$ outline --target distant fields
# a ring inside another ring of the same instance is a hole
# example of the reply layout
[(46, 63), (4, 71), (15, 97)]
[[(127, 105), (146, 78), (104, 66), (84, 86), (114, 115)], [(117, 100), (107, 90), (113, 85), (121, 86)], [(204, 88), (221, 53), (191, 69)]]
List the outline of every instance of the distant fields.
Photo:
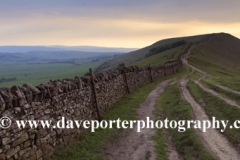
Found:
[[(73, 79), (76, 76), (81, 76), (88, 72), (91, 67), (93, 71), (103, 64), (110, 61), (114, 60), (123, 55), (114, 55), (117, 53), (107, 53), (109, 57), (104, 59), (100, 59), (100, 60), (96, 62), (92, 62), (93, 58), (91, 59), (79, 60), (75, 59), (78, 54), (72, 53), (57, 54), (56, 55), (54, 51), (46, 60), (42, 61), (38, 59), (41, 55), (45, 55), (42, 58), (48, 54), (46, 53), (31, 53), (34, 55), (28, 56), (24, 56), (21, 54), (0, 54), (5, 57), (5, 61), (2, 59), (0, 62), (0, 78), (10, 79), (15, 78), (17, 79), (13, 81), (5, 82), (0, 83), (0, 87), (11, 87), (14, 85), (21, 86), (25, 83), (30, 83), (36, 86), (43, 82), (47, 82), (51, 80), (63, 79), (64, 78), (69, 78)], [(178, 55), (184, 51), (188, 44), (184, 44), (184, 45), (170, 49), (148, 57), (140, 59), (135, 62), (125, 65), (127, 66), (131, 65), (144, 66), (151, 64), (151, 66), (162, 65), (166, 62), (173, 60), (177, 60)], [(22, 57), (19, 59), (23, 59), (23, 61), (8, 61), (21, 55)], [(34, 59), (32, 62), (30, 58)], [(66, 63), (59, 63), (61, 62), (68, 62)], [(53, 59), (59, 59), (56, 61)], [(113, 69), (112, 67), (108, 69)], [(70, 62), (73, 61), (73, 63)]]
[(47, 82), (51, 79), (54, 80), (58, 79), (69, 78), (73, 79), (76, 76), (81, 76), (88, 72), (90, 67), (94, 70), (100, 65), (106, 61), (110, 59), (108, 58), (95, 62), (90, 62), (86, 63), (82, 62), (77, 63), (82, 65), (76, 65), (68, 63), (63, 63), (51, 64), (47, 63), (43, 64), (37, 64), (29, 65), (25, 63), (15, 62), (5, 62), (1, 61), (0, 64), (0, 78), (17, 78), (17, 80), (8, 82), (0, 83), (0, 87), (12, 87), (13, 85), (22, 86), (22, 84), (26, 83), (30, 83), (34, 85), (38, 85), (43, 82)]

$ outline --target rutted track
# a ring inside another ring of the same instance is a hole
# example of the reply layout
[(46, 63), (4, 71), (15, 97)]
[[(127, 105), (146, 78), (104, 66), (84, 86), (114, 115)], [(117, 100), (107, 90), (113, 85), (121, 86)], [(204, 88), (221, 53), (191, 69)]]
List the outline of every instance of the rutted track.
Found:
[[(205, 147), (207, 149), (218, 159), (223, 160), (236, 160), (240, 159), (240, 156), (238, 152), (231, 146), (229, 144), (226, 138), (222, 135), (216, 130), (212, 128), (208, 128), (207, 132), (202, 132), (202, 130), (198, 129), (197, 132)], [(199, 121), (205, 120), (209, 120), (209, 118), (206, 114), (204, 110), (202, 109), (201, 105), (196, 102), (187, 88), (187, 84), (188, 80), (184, 77), (186, 77), (185, 75), (180, 82), (180, 86), (183, 96), (191, 105), (193, 109), (194, 117), (197, 120), (201, 120)], [(186, 55), (182, 57), (183, 63), (202, 74), (204, 78), (209, 75), (206, 73), (188, 64), (187, 59), (192, 49), (193, 48), (191, 48)], [(208, 91), (208, 88), (204, 87), (200, 84), (198, 79), (198, 81), (195, 81), (200, 87), (216, 96), (216, 93), (210, 91), (210, 88)]]
[(236, 107), (240, 108), (240, 106), (234, 101), (230, 99), (226, 98), (222, 96), (218, 93), (215, 91), (204, 86), (200, 83), (199, 82), (197, 79), (195, 82), (194, 80), (195, 83), (199, 85), (202, 89), (218, 97), (225, 101), (227, 103), (233, 106), (238, 106)]
[[(220, 134), (217, 130), (210, 128), (206, 131), (208, 132), (202, 132), (202, 130), (197, 130), (197, 133), (202, 141), (205, 147), (206, 148), (217, 158), (221, 160), (231, 160), (229, 159), (235, 160), (239, 159), (240, 156), (236, 150), (227, 143), (227, 139)], [(184, 78), (183, 78), (180, 83), (181, 91), (182, 89), (183, 96), (191, 105), (192, 106), (194, 115), (196, 120), (201, 120), (199, 121), (205, 120), (209, 120), (208, 116), (206, 114), (202, 108), (194, 99), (188, 90), (186, 86), (188, 81)]]
[[(150, 139), (153, 135), (157, 135), (157, 130), (149, 128), (145, 128), (140, 131), (142, 132), (137, 132), (137, 126), (135, 125), (134, 124), (133, 129), (128, 129), (124, 130), (122, 134), (124, 135), (128, 135), (127, 137), (123, 137), (117, 140), (117, 142), (113, 144), (110, 144), (107, 148), (107, 152), (112, 154), (110, 154), (106, 155), (105, 158), (111, 160), (141, 160), (139, 159), (146, 160), (155, 160), (157, 157), (154, 146), (156, 143)], [(156, 116), (152, 113), (155, 109), (154, 105), (155, 105), (157, 99), (162, 92), (164, 92), (165, 88), (167, 87), (169, 82), (176, 78), (172, 78), (157, 84), (155, 89), (151, 91), (146, 99), (140, 106), (141, 107), (137, 109), (138, 115), (138, 119), (146, 121), (146, 117), (148, 117), (152, 120), (156, 120)], [(172, 154), (170, 153), (169, 157), (178, 157), (177, 152), (172, 152)]]
[(182, 59), (183, 63), (189, 67), (190, 67), (194, 70), (195, 70), (200, 73), (203, 77), (197, 80), (194, 80), (195, 83), (199, 85), (202, 89), (220, 98), (230, 105), (235, 106), (237, 106), (239, 109), (240, 107), (236, 102), (232, 100), (222, 96), (218, 93), (217, 92), (202, 85), (199, 81), (206, 78), (206, 77), (210, 77), (211, 75), (192, 66), (193, 65), (188, 64), (187, 59), (190, 53), (193, 48), (193, 47), (190, 49), (189, 49), (188, 53), (182, 57)]
[[(236, 102), (221, 96), (216, 92), (202, 85), (199, 81), (211, 75), (192, 66), (193, 65), (188, 64), (187, 59), (193, 47), (191, 47), (186, 55), (182, 55), (182, 62), (193, 70), (190, 73), (186, 75), (180, 80), (172, 81), (174, 78), (165, 81), (158, 84), (154, 90), (150, 93), (145, 101), (141, 104), (139, 109), (137, 109), (138, 114), (138, 118), (145, 121), (148, 116), (151, 120), (155, 120), (158, 118), (152, 113), (155, 108), (154, 106), (158, 97), (165, 89), (170, 81), (172, 82), (168, 85), (171, 85), (179, 82), (182, 94), (185, 99), (192, 105), (193, 111), (194, 119), (202, 121), (204, 120), (208, 120), (210, 121), (204, 110), (201, 105), (197, 103), (187, 88), (188, 81), (186, 77), (191, 74), (195, 71), (199, 72), (203, 77), (194, 81), (197, 84), (204, 90), (214, 95), (219, 97), (224, 100), (228, 104), (240, 107)], [(105, 159), (116, 160), (120, 160), (124, 159), (137, 160), (141, 159), (146, 160), (154, 160), (157, 158), (157, 154), (154, 152), (155, 148), (154, 149), (155, 142), (149, 139), (153, 136), (157, 134), (157, 130), (145, 128), (139, 133), (137, 131), (137, 127), (135, 124), (133, 129), (127, 129), (123, 131), (122, 135), (129, 135), (126, 137), (120, 136), (121, 138), (117, 139), (116, 143), (109, 144), (106, 151), (110, 154), (105, 155)], [(206, 132), (202, 132), (202, 129), (196, 130), (196, 133), (202, 142), (204, 146), (212, 155), (218, 159), (223, 160), (236, 160), (240, 159), (240, 155), (238, 151), (233, 147), (231, 145), (226, 138), (215, 129), (209, 128)], [(167, 153), (168, 159), (173, 160), (178, 160), (182, 159), (174, 147), (169, 137), (167, 137), (168, 146), (166, 149), (172, 151)]]

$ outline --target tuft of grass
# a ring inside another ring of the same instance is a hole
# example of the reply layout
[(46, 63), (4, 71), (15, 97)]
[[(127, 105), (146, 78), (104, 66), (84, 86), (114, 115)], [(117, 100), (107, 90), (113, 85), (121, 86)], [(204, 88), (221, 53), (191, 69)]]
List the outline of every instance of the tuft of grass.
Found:
[[(156, 114), (161, 116), (161, 120), (167, 119), (168, 117), (169, 121), (174, 120), (178, 121), (179, 120), (188, 120), (192, 119), (192, 109), (190, 104), (181, 97), (181, 93), (179, 88), (178, 87), (176, 83), (175, 85), (169, 86), (166, 89), (160, 96), (157, 101), (155, 114)], [(178, 128), (174, 129), (169, 128), (165, 130), (169, 133), (168, 134), (173, 138), (171, 139), (175, 146), (179, 154), (181, 154), (184, 158), (185, 159), (193, 159), (206, 160), (206, 159), (210, 160), (215, 159), (209, 152), (207, 152), (200, 140), (195, 133), (194, 129), (186, 129), (185, 132), (180, 132), (179, 133)], [(161, 148), (165, 148), (164, 143), (160, 139), (165, 137), (159, 136), (154, 139), (158, 144), (156, 147), (156, 151), (160, 156), (166, 154), (166, 150), (164, 149), (164, 152), (159, 150), (163, 149)], [(162, 131), (160, 129), (160, 135), (162, 135)], [(186, 127), (186, 125), (182, 127)]]
[(202, 77), (201, 76), (199, 73), (199, 71), (198, 73), (195, 69), (194, 72), (190, 75), (189, 75), (185, 78), (189, 79), (193, 79), (196, 80)]
[(228, 91), (217, 86), (205, 80), (201, 80), (201, 83), (208, 87), (209, 88), (217, 92), (223, 96), (233, 100), (237, 102), (239, 105), (240, 103), (240, 94), (235, 93), (230, 91)]
[(222, 75), (213, 75), (213, 77), (211, 78), (206, 79), (207, 81), (220, 84), (221, 85), (227, 86), (228, 87), (234, 90), (236, 90), (240, 91), (240, 75), (239, 77), (240, 73), (239, 75), (235, 75), (235, 77), (231, 77)]
[(229, 124), (233, 124), (233, 122), (240, 119), (240, 110), (238, 107), (234, 106), (232, 106), (226, 103), (221, 99), (207, 92), (202, 89), (196, 84), (191, 80), (187, 85), (187, 87), (193, 96), (196, 101), (200, 104), (204, 101), (204, 105), (202, 105), (206, 113), (209, 117), (216, 117), (217, 120), (229, 120), (228, 125), (225, 131), (220, 133), (224, 134), (232, 144), (236, 147), (240, 148), (238, 144), (240, 143), (240, 134), (239, 129), (231, 129), (229, 128)]
[(165, 147), (167, 146), (166, 141), (166, 134), (163, 129), (159, 129), (158, 135), (152, 136), (152, 140), (156, 142), (158, 144), (156, 145), (155, 146), (155, 152), (160, 156), (156, 159), (159, 160), (167, 160), (166, 152)]

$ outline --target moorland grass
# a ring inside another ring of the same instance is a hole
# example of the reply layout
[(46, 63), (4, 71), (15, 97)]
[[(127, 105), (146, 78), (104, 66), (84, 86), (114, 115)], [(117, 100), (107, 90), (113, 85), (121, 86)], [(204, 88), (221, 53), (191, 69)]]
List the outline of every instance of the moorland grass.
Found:
[(212, 77), (210, 78), (205, 79), (211, 83), (214, 83), (226, 86), (234, 90), (240, 91), (240, 74), (238, 75), (236, 75), (233, 77), (223, 75), (218, 75), (220, 74), (216, 75), (212, 75)]
[[(136, 62), (143, 60), (144, 60), (144, 58), (151, 48), (157, 47), (160, 45), (164, 45), (175, 42), (180, 40), (184, 40), (188, 42), (194, 42), (201, 41), (208, 38), (209, 37), (209, 33), (208, 35), (200, 35), (187, 37), (183, 37), (173, 38), (161, 40), (151, 45), (146, 47), (129, 53), (122, 55), (118, 56), (111, 61), (109, 61), (101, 65), (98, 69), (99, 72), (103, 72), (108, 70), (111, 69), (118, 67), (119, 64), (124, 62), (126, 66), (132, 65)], [(144, 63), (143, 66), (144, 66), (149, 64), (150, 63), (146, 61), (145, 65)], [(158, 54), (162, 54), (164, 52), (162, 52)], [(162, 59), (158, 59), (159, 62)], [(155, 64), (151, 64), (152, 66)], [(170, 53), (171, 55), (173, 54), (171, 53)], [(170, 55), (166, 56), (169, 57), (169, 56)], [(164, 63), (159, 63), (162, 64)]]
[(186, 77), (187, 79), (191, 79), (196, 80), (202, 77), (199, 73), (199, 71), (198, 73), (195, 69), (194, 72)]
[[(140, 67), (145, 66), (147, 66), (149, 64), (152, 66), (163, 65), (166, 61), (173, 60), (177, 60), (178, 55), (184, 51), (187, 46), (188, 45), (185, 45), (181, 46), (171, 49), (162, 52), (149, 57), (145, 58), (140, 61), (138, 61), (130, 65), (136, 65)], [(171, 58), (174, 52), (175, 53), (173, 57)], [(169, 59), (170, 56), (171, 59)]]
[(209, 117), (211, 120), (211, 117), (216, 117), (217, 120), (229, 120), (228, 124), (229, 124), (224, 132), (219, 132), (225, 135), (228, 139), (234, 146), (239, 148), (238, 144), (240, 143), (240, 133), (239, 129), (233, 129), (235, 128), (230, 129), (229, 126), (232, 125), (235, 120), (239, 120), (240, 118), (240, 110), (237, 106), (232, 106), (226, 103), (221, 99), (207, 92), (202, 89), (195, 83), (191, 80), (187, 83), (187, 87), (193, 96), (196, 101), (200, 104), (201, 104), (205, 103), (202, 106)]
[(235, 101), (239, 104), (240, 104), (240, 94), (235, 93), (230, 91), (228, 91), (217, 86), (205, 80), (201, 80), (200, 82), (207, 87), (217, 92), (221, 95), (227, 98), (231, 99)]
[[(205, 160), (210, 160), (215, 159), (205, 148), (193, 129), (188, 129), (187, 128), (185, 132), (179, 132), (177, 128), (176, 129), (172, 129), (168, 128), (169, 129), (165, 129), (167, 133), (164, 134), (164, 133), (161, 128), (159, 131), (159, 135), (158, 136), (154, 136), (153, 139), (157, 142), (156, 149), (156, 153), (158, 153), (164, 159), (166, 159), (166, 154), (167, 150), (165, 148), (166, 134), (169, 134), (173, 143), (177, 150), (184, 158), (188, 160), (192, 159)], [(155, 114), (160, 116), (162, 121), (163, 120), (167, 118), (170, 120), (191, 120), (192, 118), (192, 108), (190, 104), (185, 100), (181, 97), (181, 93), (179, 87), (178, 89), (178, 84), (174, 84), (176, 85), (169, 86), (164, 90), (166, 91), (162, 93), (158, 99), (156, 105), (155, 104), (156, 108)]]
[(236, 90), (240, 90), (240, 57), (239, 52), (240, 50), (239, 39), (233, 37), (233, 36), (226, 34), (222, 33), (220, 34), (215, 34), (212, 38), (212, 39), (202, 44), (197, 46), (192, 50), (189, 58), (188, 59), (188, 63), (194, 66), (195, 67), (200, 69), (211, 74), (213, 76), (211, 77), (206, 80), (211, 81), (218, 84), (224, 85), (232, 89)]

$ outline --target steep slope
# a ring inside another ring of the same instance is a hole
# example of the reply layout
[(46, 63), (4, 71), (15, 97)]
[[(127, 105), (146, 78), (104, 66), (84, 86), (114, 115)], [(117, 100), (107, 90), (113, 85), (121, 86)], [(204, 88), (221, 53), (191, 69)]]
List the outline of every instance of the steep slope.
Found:
[(131, 65), (136, 65), (140, 67), (145, 66), (147, 66), (149, 63), (151, 66), (162, 65), (166, 62), (168, 62), (176, 60), (179, 54), (181, 53), (187, 48), (188, 44), (184, 44), (186, 45), (181, 46), (171, 49), (165, 51), (160, 53), (143, 59), (134, 63), (130, 64)]
[(214, 34), (210, 40), (202, 44), (197, 46), (193, 49), (191, 54), (188, 60), (189, 64), (190, 64), (198, 68), (211, 74), (213, 76), (208, 78), (208, 81), (210, 81), (227, 86), (233, 89), (240, 89), (240, 39), (237, 38), (229, 34), (224, 33), (220, 33), (218, 34)]
[(237, 38), (225, 33), (221, 33), (219, 34), (214, 34), (212, 38), (210, 40), (203, 44), (196, 47), (192, 52), (189, 62), (202, 68), (202, 69), (212, 73), (217, 71), (217, 69), (220, 71), (229, 73), (230, 74), (238, 74), (240, 71), (240, 39)]
[(108, 71), (106, 70), (112, 69), (118, 67), (119, 64), (124, 62), (126, 64), (124, 65), (129, 65), (135, 62), (139, 61), (144, 58), (145, 58), (146, 53), (148, 53), (151, 48), (158, 47), (159, 45), (163, 45), (171, 43), (176, 41), (183, 40), (187, 41), (188, 42), (194, 42), (201, 41), (207, 39), (212, 34), (204, 34), (206, 35), (201, 35), (186, 37), (173, 38), (169, 39), (161, 40), (151, 45), (141, 49), (132, 52), (126, 53), (128, 54), (122, 55), (117, 57), (112, 60), (108, 61), (103, 64), (98, 68), (97, 72)]

